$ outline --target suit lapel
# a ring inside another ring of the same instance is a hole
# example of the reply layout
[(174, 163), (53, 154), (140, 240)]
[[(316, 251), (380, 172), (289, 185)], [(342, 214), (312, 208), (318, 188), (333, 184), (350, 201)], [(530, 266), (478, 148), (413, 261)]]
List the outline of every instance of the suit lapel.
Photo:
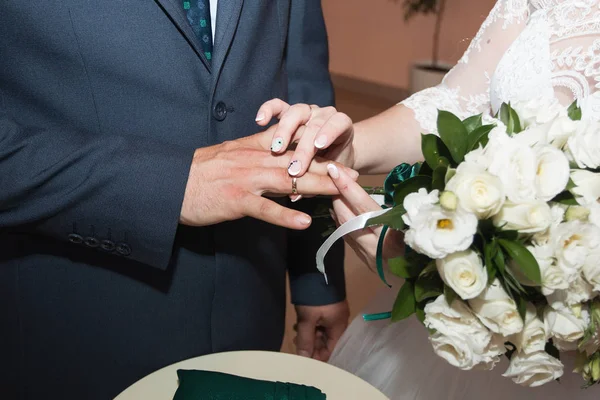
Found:
[(223, 63), (231, 45), (240, 17), (244, 0), (219, 0), (218, 3), (217, 20), (215, 33), (213, 63), (213, 70), (218, 74), (222, 67)]
[[(211, 66), (204, 54), (201, 43), (194, 33), (191, 26), (188, 21), (181, 4), (180, 5), (181, 0), (155, 0), (171, 20), (177, 27), (190, 45), (201, 59), (210, 73), (211, 70)], [(221, 0), (219, 3), (219, 8), (221, 3), (228, 3), (228, 0)]]

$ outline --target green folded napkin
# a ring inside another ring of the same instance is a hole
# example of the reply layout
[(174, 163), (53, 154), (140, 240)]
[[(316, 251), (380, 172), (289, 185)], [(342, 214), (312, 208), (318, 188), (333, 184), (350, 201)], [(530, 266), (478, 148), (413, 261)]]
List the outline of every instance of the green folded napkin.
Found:
[(263, 381), (218, 372), (198, 370), (177, 370), (179, 385), (173, 400), (326, 400), (326, 395), (316, 388), (307, 386), (290, 383)]

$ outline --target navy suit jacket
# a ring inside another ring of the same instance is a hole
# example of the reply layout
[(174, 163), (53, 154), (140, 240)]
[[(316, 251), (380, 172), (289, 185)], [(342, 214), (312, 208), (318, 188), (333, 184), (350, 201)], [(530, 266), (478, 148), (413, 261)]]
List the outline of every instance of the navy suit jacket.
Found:
[[(209, 65), (178, 0), (50, 0), (34, 2), (2, 0), (0, 10), (0, 399), (108, 399), (153, 370), (183, 359), (214, 352), (243, 349), (279, 350), (283, 333), (285, 305), (285, 273), (289, 270), (294, 303), (316, 306), (340, 301), (345, 297), (342, 266), (343, 248), (339, 246), (329, 261), (330, 285), (326, 285), (313, 264), (323, 227), (317, 224), (307, 232), (291, 232), (250, 218), (201, 228), (182, 227), (177, 223), (194, 149), (257, 133), (254, 116), (262, 102), (275, 97), (323, 105), (333, 104), (324, 22), (319, 0), (219, 0), (213, 62)], [(313, 203), (301, 201), (305, 208)]]

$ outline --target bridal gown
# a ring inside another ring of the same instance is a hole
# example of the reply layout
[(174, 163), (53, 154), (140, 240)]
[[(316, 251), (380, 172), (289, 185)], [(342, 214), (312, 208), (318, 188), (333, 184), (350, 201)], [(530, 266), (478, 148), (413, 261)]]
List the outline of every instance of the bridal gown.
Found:
[[(485, 21), (463, 57), (439, 86), (421, 91), (401, 103), (413, 110), (422, 132), (435, 133), (437, 109), (450, 111), (463, 118), (480, 113), (491, 115), (504, 102), (530, 102), (534, 104), (550, 104), (555, 100), (567, 106), (577, 98), (585, 118), (600, 120), (600, 0), (499, 0)], [(553, 382), (537, 388), (524, 388), (501, 376), (508, 366), (506, 358), (491, 371), (461, 371), (434, 354), (427, 337), (427, 331), (415, 317), (395, 323), (385, 321), (365, 322), (360, 314), (352, 323), (336, 347), (330, 363), (357, 375), (378, 388), (392, 399), (425, 400), (445, 399), (526, 400), (543, 399), (600, 400), (600, 384), (585, 390), (579, 389), (584, 382), (580, 375), (573, 373), (574, 353), (564, 353), (561, 358), (566, 368), (559, 382)], [(382, 290), (363, 313), (390, 312), (401, 281), (397, 281), (390, 290), (382, 284)]]

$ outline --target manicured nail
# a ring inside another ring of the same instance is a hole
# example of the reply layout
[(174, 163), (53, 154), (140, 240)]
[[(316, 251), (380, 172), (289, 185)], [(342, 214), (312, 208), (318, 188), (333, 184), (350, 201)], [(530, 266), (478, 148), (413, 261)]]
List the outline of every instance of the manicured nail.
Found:
[(300, 161), (298, 160), (293, 160), (290, 164), (288, 168), (288, 173), (293, 176), (294, 176), (300, 173), (302, 165)]
[(301, 215), (295, 218), (300, 224), (304, 225), (308, 225), (311, 223), (311, 219), (309, 216), (305, 215)]
[(300, 200), (301, 198), (302, 200), (302, 195), (293, 195), (291, 198), (291, 202), (294, 203)]
[(360, 173), (359, 175), (358, 171), (348, 168), (346, 170), (348, 174), (352, 179), (356, 180), (359, 177)]
[(315, 141), (314, 143), (315, 147), (320, 149), (324, 148), (327, 142), (327, 137), (325, 136), (319, 136)]
[(265, 114), (263, 112), (259, 112), (256, 117), (255, 120), (257, 122), (261, 121), (265, 119)]
[(333, 179), (337, 179), (340, 177), (338, 169), (334, 164), (328, 164), (327, 167), (329, 174)]
[(304, 350), (300, 350), (298, 353), (299, 356), (300, 354), (300, 356), (309, 358), (310, 357), (310, 353), (309, 352)]
[(337, 222), (337, 218), (335, 213), (333, 209), (329, 209), (329, 212), (330, 216), (332, 219), (333, 220)]
[(283, 147), (284, 142), (282, 138), (278, 137), (276, 138), (274, 138), (272, 142), (271, 149), (272, 152), (279, 152)]

